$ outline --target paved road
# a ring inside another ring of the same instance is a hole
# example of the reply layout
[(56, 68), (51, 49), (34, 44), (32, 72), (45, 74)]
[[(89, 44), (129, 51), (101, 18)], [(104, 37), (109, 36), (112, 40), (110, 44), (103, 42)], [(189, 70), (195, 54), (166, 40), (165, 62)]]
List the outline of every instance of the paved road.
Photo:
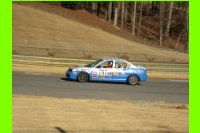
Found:
[(188, 104), (188, 98), (189, 92), (188, 85), (188, 81), (180, 81), (158, 80), (150, 80), (145, 82), (140, 85), (135, 86), (131, 86), (126, 84), (106, 83), (92, 82), (85, 83), (81, 83), (74, 81), (68, 81), (61, 77), (53, 75), (44, 75), (35, 73), (21, 73), (13, 72), (13, 94), (22, 94), (29, 95), (44, 96), (48, 96), (62, 98), (68, 98), (91, 99), (96, 99), (119, 100), (139, 100), (158, 101), (162, 101), (174, 103), (184, 103)]

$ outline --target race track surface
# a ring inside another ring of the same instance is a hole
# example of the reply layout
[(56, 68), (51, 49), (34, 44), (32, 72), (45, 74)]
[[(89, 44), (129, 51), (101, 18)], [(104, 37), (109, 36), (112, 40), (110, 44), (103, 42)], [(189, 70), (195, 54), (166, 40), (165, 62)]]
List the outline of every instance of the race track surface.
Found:
[(13, 72), (13, 94), (33, 95), (36, 96), (47, 96), (61, 98), (65, 98), (88, 99), (96, 99), (111, 100), (115, 100), (148, 101), (161, 101), (173, 103), (183, 103), (188, 104), (188, 98), (189, 92), (188, 81), (170, 80), (151, 80), (143, 82), (139, 85), (135, 86), (131, 86), (127, 84), (111, 83), (93, 82), (81, 83), (74, 81), (67, 81), (64, 77), (60, 77), (56, 75), (46, 75), (34, 73), (25, 73)]

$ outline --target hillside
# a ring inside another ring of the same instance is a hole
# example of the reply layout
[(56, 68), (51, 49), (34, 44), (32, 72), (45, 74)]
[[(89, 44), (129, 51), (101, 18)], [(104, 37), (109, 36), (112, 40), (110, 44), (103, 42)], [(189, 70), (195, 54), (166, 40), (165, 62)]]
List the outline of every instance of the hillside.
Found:
[[(119, 29), (97, 17), (93, 14), (88, 13), (87, 11), (81, 10), (72, 10), (63, 8), (63, 7), (45, 3), (31, 2), (26, 3), (24, 2), (20, 2), (16, 3), (13, 3), (13, 54), (35, 55), (38, 56), (50, 56), (72, 58), (98, 58), (112, 56), (116, 56), (126, 58), (130, 60), (137, 61), (144, 61), (167, 62), (181, 62), (188, 63), (188, 54), (180, 52), (167, 48), (158, 48), (150, 46), (135, 42), (127, 38), (122, 36), (122, 32), (119, 31)], [(127, 33), (124, 32), (125, 35), (129, 37)]]

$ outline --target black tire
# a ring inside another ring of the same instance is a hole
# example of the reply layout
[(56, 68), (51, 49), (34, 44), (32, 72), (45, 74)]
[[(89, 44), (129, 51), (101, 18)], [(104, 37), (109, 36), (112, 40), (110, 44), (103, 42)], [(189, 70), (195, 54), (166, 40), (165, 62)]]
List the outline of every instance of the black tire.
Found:
[(137, 85), (139, 83), (139, 79), (136, 75), (132, 75), (128, 77), (128, 83), (131, 85)]
[(88, 74), (84, 72), (80, 72), (82, 73), (78, 74), (77, 78), (77, 82), (78, 81), (83, 83), (88, 81)]

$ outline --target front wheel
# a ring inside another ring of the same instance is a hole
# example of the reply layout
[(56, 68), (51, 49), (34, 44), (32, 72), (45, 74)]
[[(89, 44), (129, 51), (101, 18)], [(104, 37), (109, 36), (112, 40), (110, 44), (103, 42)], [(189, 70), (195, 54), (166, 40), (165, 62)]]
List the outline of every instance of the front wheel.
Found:
[(88, 81), (88, 74), (84, 72), (80, 72), (82, 73), (78, 74), (77, 78), (77, 82), (78, 81), (83, 83)]
[(139, 78), (135, 75), (131, 75), (130, 77), (129, 75), (128, 82), (130, 85), (137, 85), (139, 82)]

